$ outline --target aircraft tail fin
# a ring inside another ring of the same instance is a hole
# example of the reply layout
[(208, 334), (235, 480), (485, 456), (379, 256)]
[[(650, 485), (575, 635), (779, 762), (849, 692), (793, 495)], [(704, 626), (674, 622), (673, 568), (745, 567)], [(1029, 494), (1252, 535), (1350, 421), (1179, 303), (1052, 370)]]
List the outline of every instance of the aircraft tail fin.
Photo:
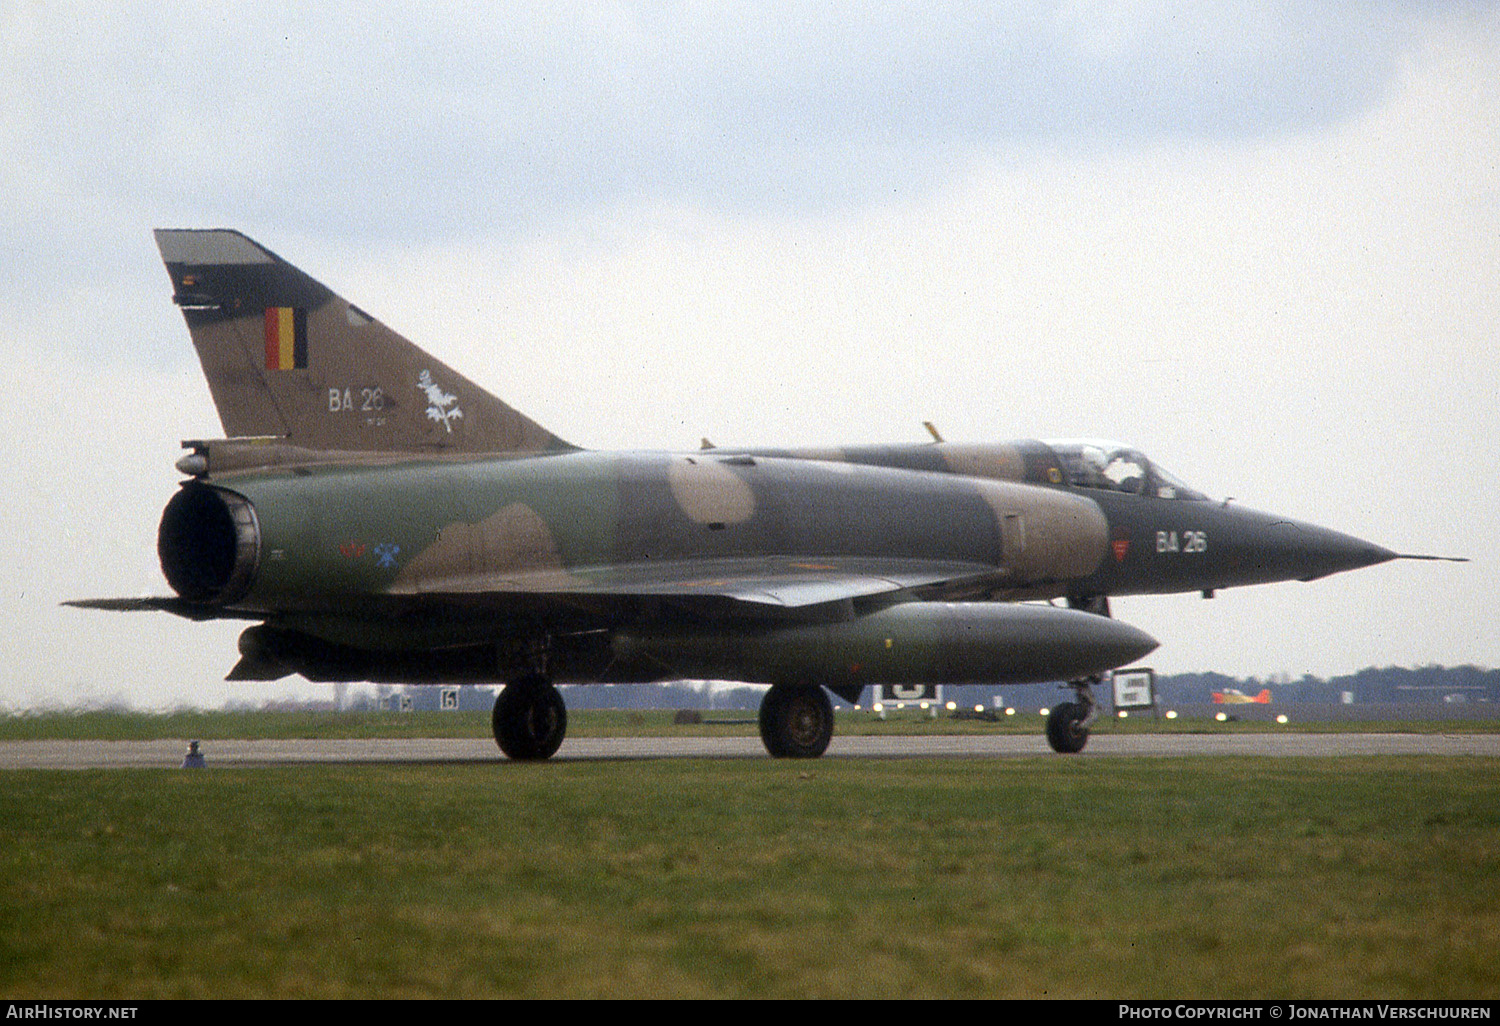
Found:
[(295, 445), (316, 450), (420, 452), (542, 452), (574, 448), (237, 230), (207, 230), (156, 230), (155, 237), (174, 288), (173, 301), (182, 309), (223, 426), (229, 437), (278, 436)]

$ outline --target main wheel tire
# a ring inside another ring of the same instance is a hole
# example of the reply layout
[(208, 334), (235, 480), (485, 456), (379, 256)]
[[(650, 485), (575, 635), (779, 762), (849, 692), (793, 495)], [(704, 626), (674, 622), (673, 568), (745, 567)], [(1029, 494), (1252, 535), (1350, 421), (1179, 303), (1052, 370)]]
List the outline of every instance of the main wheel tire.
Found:
[(512, 759), (524, 761), (546, 760), (557, 751), (565, 737), (567, 720), (566, 707), (557, 689), (545, 677), (533, 676), (508, 683), (497, 696), (492, 715), (492, 726), (495, 739), (502, 752)]
[(759, 729), (764, 744), (771, 756), (779, 758), (817, 758), (825, 752), (833, 733), (833, 708), (826, 692), (818, 685), (775, 685), (767, 693), (761, 703), (759, 714)]
[(1081, 751), (1087, 743), (1090, 731), (1081, 725), (1087, 714), (1084, 704), (1068, 702), (1060, 704), (1051, 710), (1046, 725), (1047, 740), (1055, 752), (1066, 754), (1073, 754)]

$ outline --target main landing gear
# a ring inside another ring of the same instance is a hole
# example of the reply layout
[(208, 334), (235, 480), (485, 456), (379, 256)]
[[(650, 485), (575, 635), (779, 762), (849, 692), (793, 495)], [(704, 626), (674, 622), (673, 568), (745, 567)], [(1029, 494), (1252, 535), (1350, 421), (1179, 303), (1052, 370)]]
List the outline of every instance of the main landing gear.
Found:
[(813, 684), (778, 684), (771, 687), (762, 700), (759, 711), (759, 731), (766, 749), (774, 758), (818, 758), (826, 750), (833, 733), (834, 716), (831, 702), (823, 687)]
[(499, 747), (511, 760), (536, 761), (548, 759), (558, 750), (566, 734), (567, 717), (565, 704), (557, 689), (544, 675), (532, 674), (509, 682), (498, 694), (492, 714), (493, 733)]
[(1046, 732), (1048, 743), (1057, 753), (1068, 754), (1080, 752), (1086, 744), (1089, 736), (1089, 728), (1097, 717), (1098, 709), (1094, 699), (1092, 687), (1102, 679), (1096, 676), (1068, 682), (1067, 686), (1074, 689), (1077, 701), (1061, 703), (1052, 708), (1047, 719)]
[[(509, 758), (520, 761), (541, 761), (553, 756), (565, 738), (567, 718), (565, 705), (555, 686), (544, 675), (532, 674), (510, 681), (497, 696), (492, 715), (492, 727), (497, 744)], [(759, 714), (760, 733), (768, 753), (777, 758), (817, 758), (825, 752), (833, 734), (834, 716), (830, 698), (821, 686), (780, 684), (772, 687), (762, 701)]]

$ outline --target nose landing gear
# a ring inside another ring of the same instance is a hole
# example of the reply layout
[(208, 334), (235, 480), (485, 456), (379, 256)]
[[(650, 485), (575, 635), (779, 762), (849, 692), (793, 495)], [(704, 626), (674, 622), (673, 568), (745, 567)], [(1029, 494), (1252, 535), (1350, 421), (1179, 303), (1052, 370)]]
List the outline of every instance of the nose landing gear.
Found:
[(1046, 733), (1049, 745), (1058, 753), (1069, 754), (1080, 752), (1087, 743), (1090, 727), (1097, 717), (1098, 711), (1092, 689), (1102, 678), (1095, 676), (1068, 682), (1067, 686), (1074, 689), (1076, 701), (1061, 703), (1054, 707), (1049, 714), (1046, 726)]

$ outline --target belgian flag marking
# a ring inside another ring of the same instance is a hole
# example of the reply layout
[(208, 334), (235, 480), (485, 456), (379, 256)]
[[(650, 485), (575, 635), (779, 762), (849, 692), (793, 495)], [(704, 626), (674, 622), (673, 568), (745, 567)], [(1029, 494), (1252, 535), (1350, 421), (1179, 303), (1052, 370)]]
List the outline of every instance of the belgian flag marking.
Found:
[(307, 312), (305, 308), (282, 307), (269, 307), (265, 309), (264, 324), (266, 370), (283, 370), (304, 369), (308, 366), (307, 333)]

